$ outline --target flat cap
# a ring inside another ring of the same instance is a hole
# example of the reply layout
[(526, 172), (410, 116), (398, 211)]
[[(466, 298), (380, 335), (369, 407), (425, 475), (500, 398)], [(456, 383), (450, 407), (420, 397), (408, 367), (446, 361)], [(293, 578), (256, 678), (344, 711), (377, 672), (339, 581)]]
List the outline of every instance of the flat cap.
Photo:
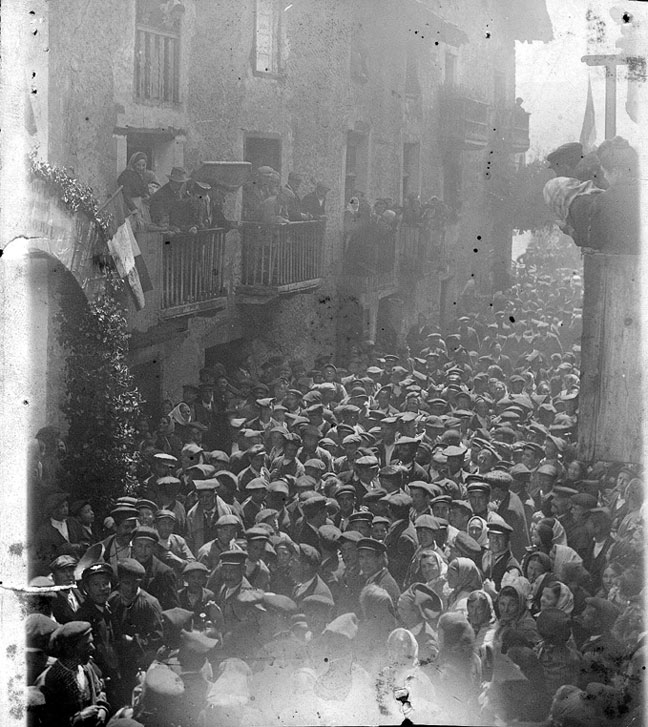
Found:
[(174, 522), (177, 521), (177, 516), (173, 511), (165, 509), (160, 509), (162, 510), (158, 510), (155, 516), (156, 521), (167, 518), (173, 520)]
[(158, 508), (156, 504), (150, 500), (146, 499), (139, 499), (136, 503), (135, 507), (138, 510), (142, 508), (147, 508), (155, 512)]
[(557, 497), (570, 498), (575, 495), (578, 495), (578, 490), (562, 485), (558, 485), (553, 488), (551, 492)]
[(209, 574), (209, 568), (201, 562), (195, 561), (191, 561), (186, 564), (182, 571), (183, 576), (193, 572), (199, 572)]
[(601, 624), (606, 631), (614, 624), (620, 613), (619, 609), (612, 602), (607, 599), (598, 597), (589, 597), (585, 599), (586, 605), (592, 607), (596, 612)]
[(341, 534), (338, 542), (341, 544), (346, 542), (356, 544), (363, 538), (362, 534), (357, 531), (353, 530), (345, 530)]
[(378, 467), (379, 463), (378, 459), (372, 455), (366, 455), (359, 458), (355, 460), (355, 465), (363, 467), (363, 466), (370, 467)]
[(428, 529), (433, 531), (437, 531), (441, 529), (440, 524), (438, 518), (432, 515), (424, 514), (417, 517), (414, 522), (414, 527), (418, 529), (419, 528), (423, 528)]
[(46, 651), (49, 645), (51, 634), (56, 631), (59, 625), (52, 619), (40, 613), (30, 613), (25, 620), (26, 649)]
[(131, 540), (133, 541), (137, 539), (145, 539), (150, 540), (156, 543), (159, 542), (159, 535), (158, 531), (154, 528), (146, 526), (140, 526), (133, 531), (131, 535)]
[(317, 549), (310, 545), (303, 543), (299, 544), (299, 558), (314, 568), (318, 568), (321, 563), (321, 554)]
[(459, 531), (455, 537), (454, 542), (454, 549), (462, 556), (472, 558), (474, 559), (480, 555), (482, 551), (481, 547), (477, 541), (473, 539), (470, 535), (463, 531)]
[(232, 565), (244, 566), (247, 556), (247, 555), (244, 551), (236, 550), (229, 550), (222, 553), (221, 552), (220, 561), (221, 564)]
[(49, 642), (50, 651), (54, 654), (59, 653), (60, 649), (66, 645), (71, 645), (86, 636), (92, 634), (92, 627), (90, 623), (85, 621), (70, 621), (58, 627), (51, 634)]
[(216, 647), (218, 640), (208, 637), (204, 632), (198, 631), (190, 631), (182, 630), (180, 635), (181, 643), (181, 648), (196, 654), (206, 654)]
[(262, 478), (253, 478), (245, 487), (245, 491), (262, 490), (268, 490), (268, 484), (266, 480)]
[(241, 521), (236, 515), (232, 514), (226, 514), (219, 517), (215, 523), (215, 527), (229, 526), (233, 525), (237, 527), (241, 525)]
[(371, 523), (374, 516), (372, 512), (368, 511), (356, 511), (351, 514), (348, 519), (348, 523), (361, 522), (366, 522)]
[(110, 564), (106, 562), (96, 562), (85, 568), (82, 573), (82, 580), (85, 581), (96, 575), (107, 575), (112, 579), (114, 576), (114, 571)]
[(120, 578), (126, 576), (133, 576), (139, 578), (143, 578), (146, 572), (144, 566), (142, 565), (136, 560), (132, 558), (128, 558), (118, 561), (117, 568), (118, 575)]
[(503, 521), (491, 521), (487, 522), (487, 529), (488, 533), (496, 533), (509, 534), (513, 532), (513, 528), (507, 523)]
[(499, 488), (505, 490), (509, 490), (513, 480), (511, 474), (502, 470), (494, 470), (482, 475), (484, 482), (490, 484), (491, 488)]
[(386, 553), (386, 547), (384, 543), (375, 539), (371, 538), (361, 538), (358, 542), (357, 546), (358, 550), (369, 550), (379, 554), (383, 554)]
[(467, 486), (466, 490), (468, 495), (475, 493), (476, 494), (491, 494), (491, 488), (489, 484), (484, 482), (473, 482)]
[(256, 526), (245, 530), (245, 537), (248, 542), (257, 541), (269, 541), (269, 535), (268, 531), (264, 528)]
[(386, 502), (391, 506), (399, 508), (411, 507), (412, 503), (412, 498), (404, 492), (394, 492), (396, 493), (391, 493), (385, 496), (382, 500)]
[(178, 630), (182, 629), (190, 623), (194, 615), (193, 611), (192, 611), (178, 607), (162, 611), (163, 621)]
[(56, 558), (49, 564), (49, 568), (51, 572), (58, 570), (62, 570), (68, 568), (74, 568), (78, 564), (78, 560), (72, 556), (68, 555), (61, 555)]
[(219, 484), (219, 481), (214, 478), (210, 479), (198, 480), (194, 481), (194, 486), (197, 492), (202, 492), (215, 491)]

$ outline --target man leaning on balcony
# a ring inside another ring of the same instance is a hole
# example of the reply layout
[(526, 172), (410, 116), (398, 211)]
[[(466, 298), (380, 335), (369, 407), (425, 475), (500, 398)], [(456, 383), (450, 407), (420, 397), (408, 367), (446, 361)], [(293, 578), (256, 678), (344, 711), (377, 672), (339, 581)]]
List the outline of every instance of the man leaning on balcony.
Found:
[(189, 178), (185, 170), (180, 167), (173, 167), (168, 177), (168, 182), (164, 185), (151, 197), (150, 204), (150, 212), (152, 222), (160, 227), (167, 228), (171, 227), (171, 218), (174, 206), (178, 205), (185, 197), (186, 184)]

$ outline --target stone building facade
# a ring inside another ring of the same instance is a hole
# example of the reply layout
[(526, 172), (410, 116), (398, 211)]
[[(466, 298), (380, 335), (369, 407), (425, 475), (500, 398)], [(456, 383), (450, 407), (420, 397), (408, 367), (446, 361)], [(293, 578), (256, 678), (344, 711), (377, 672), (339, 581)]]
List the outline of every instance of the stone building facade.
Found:
[[(289, 170), (302, 174), (304, 194), (319, 180), (328, 185), (326, 230), (317, 240), (317, 272), (291, 278), (285, 285), (246, 285), (246, 227), (218, 238), (218, 289), (199, 304), (191, 297), (169, 305), (169, 264), (163, 235), (147, 235), (139, 242), (154, 284), (143, 311), (130, 310), (132, 367), (153, 411), (165, 396), (177, 401), (183, 383), (195, 381), (203, 365), (251, 354), (261, 360), (270, 351), (311, 362), (318, 353), (333, 353), (340, 360), (357, 338), (380, 339), (388, 328), (399, 341), (421, 313), (442, 327), (451, 323), (463, 288), (473, 276), (484, 294), (504, 280), (510, 256), (511, 230), (497, 212), (507, 165), (528, 146), (528, 117), (515, 116), (515, 40), (549, 39), (551, 31), (543, 2), (512, 0), (436, 2), (421, 0), (129, 0), (84, 4), (69, 0), (38, 5), (40, 43), (48, 53), (35, 53), (41, 98), (29, 100), (35, 112), (40, 157), (70, 169), (104, 200), (116, 189), (116, 181), (132, 151), (143, 150), (162, 184), (173, 165), (196, 171), (206, 161), (250, 161), (253, 167), (272, 165), (286, 181)], [(387, 277), (348, 277), (344, 262), (344, 209), (353, 190), (362, 190), (369, 201), (385, 197), (400, 205), (408, 192), (443, 199), (455, 213), (435, 247), (424, 251), (397, 235), (394, 270)], [(241, 190), (227, 197), (226, 212), (230, 219), (241, 219)]]

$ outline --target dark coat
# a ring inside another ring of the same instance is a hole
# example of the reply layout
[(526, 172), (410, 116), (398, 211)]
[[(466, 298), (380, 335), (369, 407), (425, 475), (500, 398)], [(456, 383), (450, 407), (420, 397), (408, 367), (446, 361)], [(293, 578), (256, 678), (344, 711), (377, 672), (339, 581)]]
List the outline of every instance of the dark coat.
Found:
[(313, 191), (303, 197), (301, 201), (301, 210), (316, 219), (326, 215), (326, 199), (320, 201), (315, 191)]
[(159, 601), (163, 610), (171, 609), (179, 605), (178, 600), (176, 578), (174, 571), (155, 556), (152, 556), (150, 561), (145, 566), (146, 574), (142, 582), (142, 588)]
[(415, 530), (411, 520), (407, 519), (394, 521), (391, 525), (385, 537), (385, 546), (387, 550), (388, 564), (389, 572), (400, 586), (402, 586), (406, 578), (409, 565), (418, 546), (418, 542)]
[(91, 601), (87, 599), (76, 614), (76, 619), (91, 623), (95, 653), (93, 657), (101, 671), (108, 688), (112, 686), (110, 682), (119, 678), (119, 664), (115, 632), (114, 617), (110, 607), (107, 603), (102, 611)]
[(516, 559), (521, 559), (524, 555), (527, 547), (530, 543), (525, 511), (524, 506), (518, 495), (510, 491), (500, 505), (497, 512), (513, 530), (510, 537), (510, 544), (511, 550)]
[[(113, 592), (109, 598), (108, 604), (113, 614), (113, 621), (121, 672), (133, 676), (139, 668), (147, 669), (163, 642), (162, 608), (159, 600), (140, 588), (139, 593), (131, 603), (127, 604), (123, 603), (119, 591)], [(133, 641), (128, 641), (123, 638), (126, 635), (131, 636)]]
[(195, 618), (199, 618), (205, 611), (205, 607), (208, 602), (215, 600), (215, 595), (213, 591), (206, 588), (202, 588), (200, 598), (192, 605), (188, 596), (188, 587), (183, 587), (178, 592), (178, 601), (180, 607), (189, 611), (193, 611)]
[(78, 588), (72, 588), (72, 592), (79, 606), (77, 610), (73, 610), (68, 600), (68, 591), (58, 592), (52, 602), (52, 614), (58, 623), (61, 624), (76, 620), (80, 620), (79, 615), (79, 610), (85, 599), (84, 595)]
[[(51, 525), (49, 518), (39, 527), (36, 533), (34, 545), (34, 555), (37, 562), (35, 565), (38, 570), (37, 575), (45, 575), (49, 572), (48, 564), (72, 545), (82, 543), (84, 538), (81, 524), (72, 518), (67, 518), (67, 523), (69, 540), (66, 541), (62, 534)], [(85, 549), (80, 545), (78, 549), (81, 551)]]

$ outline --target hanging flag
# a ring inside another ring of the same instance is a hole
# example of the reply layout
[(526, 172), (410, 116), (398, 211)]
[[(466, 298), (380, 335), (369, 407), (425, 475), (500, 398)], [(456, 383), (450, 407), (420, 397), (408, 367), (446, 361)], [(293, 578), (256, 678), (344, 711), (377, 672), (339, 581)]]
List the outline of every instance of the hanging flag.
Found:
[(592, 151), (596, 146), (596, 134), (597, 136), (595, 114), (591, 83), (591, 78), (588, 78), (588, 91), (585, 111), (579, 140), (583, 147), (583, 153), (586, 154)]
[(130, 222), (130, 217), (126, 216), (122, 193), (120, 188), (110, 199), (103, 209), (110, 213), (112, 220), (111, 228), (113, 235), (108, 243), (108, 247), (117, 269), (120, 278), (126, 281), (137, 309), (141, 310), (145, 305), (144, 293), (153, 289), (153, 285)]

